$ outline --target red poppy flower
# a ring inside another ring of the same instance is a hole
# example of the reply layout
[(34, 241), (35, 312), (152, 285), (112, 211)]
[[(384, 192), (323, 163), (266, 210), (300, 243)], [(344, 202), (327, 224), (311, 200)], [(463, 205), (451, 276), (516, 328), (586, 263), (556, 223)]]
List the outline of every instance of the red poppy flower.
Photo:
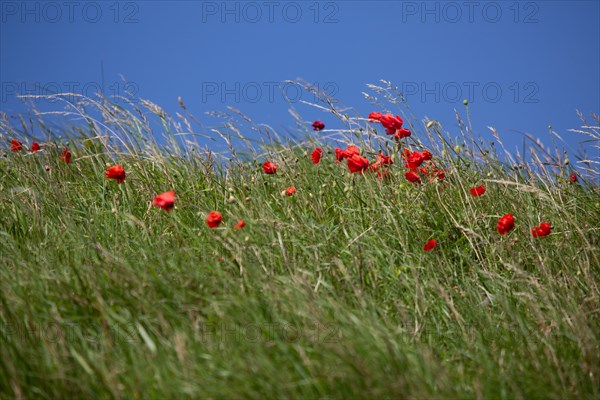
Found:
[[(376, 160), (375, 162), (371, 164), (369, 168), (374, 172), (378, 172), (378, 175), (381, 179), (381, 171), (379, 171), (380, 168), (385, 165), (389, 165), (393, 164), (393, 162), (390, 156), (385, 156), (381, 151), (380, 153), (376, 155)], [(389, 175), (389, 171), (385, 171), (388, 173)]]
[(383, 152), (380, 152), (380, 153), (376, 155), (377, 162), (378, 162), (382, 165), (389, 165), (393, 164), (392, 158), (389, 156), (384, 155)]
[(569, 183), (574, 183), (578, 182), (578, 178), (576, 174), (574, 173), (572, 173), (569, 178)]
[(425, 251), (430, 251), (434, 249), (437, 245), (437, 241), (434, 239), (430, 239), (432, 240), (427, 241), (424, 246), (423, 249)]
[(436, 179), (434, 178), (437, 178), (441, 180), (445, 178), (445, 172), (441, 169), (437, 169), (437, 168), (431, 172), (432, 178), (429, 180), (431, 181)]
[(502, 235), (503, 235), (511, 231), (514, 227), (514, 219), (513, 215), (509, 213), (500, 218), (497, 224), (497, 231)]
[(422, 164), (424, 160), (424, 156), (422, 153), (418, 152), (415, 151), (406, 158), (406, 163), (405, 167), (410, 169), (414, 171), (415, 170)]
[(175, 196), (175, 192), (173, 191), (168, 191), (170, 192), (165, 192), (156, 196), (153, 201), (151, 205), (159, 207), (161, 208), (168, 212), (174, 207)]
[(313, 122), (312, 126), (314, 131), (320, 131), (324, 129), (325, 128), (325, 124), (321, 121), (319, 120), (317, 120)]
[(11, 144), (11, 150), (14, 151), (20, 151), (22, 148), (22, 143), (19, 141), (15, 139), (12, 139)]
[(425, 161), (431, 160), (433, 156), (431, 152), (427, 150), (424, 150), (420, 152), (420, 153)]
[(286, 196), (289, 196), (287, 197), (294, 195), (296, 192), (296, 188), (292, 186), (290, 187), (288, 187), (285, 191)]
[(421, 183), (421, 179), (418, 174), (412, 171), (409, 171), (405, 173), (405, 177), (409, 182), (416, 183)]
[(535, 226), (531, 229), (531, 233), (533, 237), (539, 237), (546, 236), (550, 235), (552, 229), (551, 225), (547, 222), (542, 222), (539, 226)]
[(403, 128), (398, 128), (394, 134), (394, 139), (399, 140), (403, 138), (411, 136), (411, 134), (410, 130)]
[(71, 160), (71, 153), (68, 147), (65, 147), (62, 151), (61, 160), (65, 162), (66, 164), (70, 164)]
[(355, 155), (359, 155), (360, 154), (360, 150), (357, 146), (351, 145), (350, 145), (343, 151), (342, 156), (343, 158), (348, 159)]
[(381, 163), (379, 161), (373, 162), (375, 163), (370, 164), (369, 169), (373, 172), (378, 172), (381, 167)]
[(344, 159), (348, 159), (354, 155), (360, 155), (360, 150), (357, 146), (351, 145), (350, 145), (344, 150), (342, 150), (338, 148), (335, 149), (336, 159), (338, 161), (343, 161)]
[(376, 112), (374, 111), (370, 113), (368, 117), (371, 122), (375, 122), (375, 121), (379, 122), (379, 121), (383, 115), (381, 112)]
[(347, 163), (349, 169), (351, 173), (353, 173), (360, 172), (360, 173), (369, 167), (369, 161), (368, 159), (355, 154), (348, 158)]
[(486, 191), (486, 187), (483, 185), (469, 189), (472, 196), (477, 197), (483, 195)]
[(121, 165), (114, 165), (110, 167), (109, 167), (105, 173), (106, 178), (116, 180), (117, 183), (120, 184), (125, 180), (126, 176), (124, 169)]
[(36, 143), (35, 140), (32, 144), (30, 151), (31, 153), (36, 152), (40, 150), (40, 146), (37, 141)]
[(268, 161), (264, 163), (262, 167), (265, 174), (275, 174), (277, 170), (277, 165), (269, 161)]
[(234, 229), (241, 229), (245, 227), (246, 225), (245, 221), (242, 219), (240, 219), (236, 225), (235, 224)]
[(381, 116), (379, 120), (385, 129), (388, 135), (394, 135), (398, 129), (402, 129), (403, 121), (401, 117), (396, 115), (395, 117), (391, 114), (387, 114)]
[(357, 146), (351, 145), (350, 145), (344, 150), (343, 150), (339, 148), (335, 148), (335, 153), (336, 161), (340, 162), (344, 160), (344, 159), (348, 159), (354, 155), (358, 155), (360, 154), (360, 150)]
[(210, 229), (211, 228), (215, 228), (219, 226), (221, 224), (222, 220), (222, 215), (218, 212), (214, 211), (210, 211), (207, 216), (206, 218), (206, 222)]
[(320, 148), (315, 148), (312, 153), (311, 156), (313, 164), (318, 164), (320, 161), (322, 156), (323, 150)]

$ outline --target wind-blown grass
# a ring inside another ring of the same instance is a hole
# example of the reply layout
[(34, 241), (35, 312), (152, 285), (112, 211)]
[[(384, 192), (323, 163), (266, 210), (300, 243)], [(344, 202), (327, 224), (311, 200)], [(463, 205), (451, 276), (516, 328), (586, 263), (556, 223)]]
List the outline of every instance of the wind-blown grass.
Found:
[[(176, 120), (148, 101), (132, 111), (104, 101), (85, 99), (103, 115), (96, 118), (73, 102), (66, 111), (88, 122), (68, 135), (51, 130), (38, 153), (4, 151), (0, 169), (0, 394), (1, 398), (322, 398), (598, 398), (600, 394), (600, 291), (600, 202), (597, 163), (586, 159), (578, 167), (579, 184), (566, 183), (574, 165), (534, 143), (528, 161), (513, 155), (498, 156), (494, 147), (475, 137), (467, 122), (457, 143), (437, 122), (411, 120), (412, 135), (401, 147), (430, 148), (446, 179), (414, 186), (406, 181), (398, 147), (360, 116), (348, 116), (325, 99), (323, 107), (348, 125), (344, 136), (326, 130), (303, 141), (281, 141), (270, 127), (249, 123), (265, 141), (253, 145), (230, 120), (213, 132), (228, 143), (228, 160), (193, 142), (194, 121), (187, 111)], [(396, 157), (389, 180), (378, 180), (373, 173), (349, 174), (345, 163), (334, 163), (332, 141), (318, 139), (332, 136), (356, 144), (371, 160), (380, 148)], [(17, 129), (4, 117), (0, 130), (4, 144), (17, 136), (26, 143), (32, 128), (25, 122)], [(175, 209), (168, 213), (151, 206), (152, 197), (169, 189), (177, 192)], [(514, 214), (517, 227), (504, 237), (496, 232), (496, 220), (506, 213)], [(103, 176), (108, 165), (123, 164), (128, 177), (121, 186)], [(157, 116), (167, 137), (165, 147), (153, 139), (147, 109)], [(549, 237), (532, 238), (530, 228), (548, 220), (554, 227)], [(223, 225), (209, 230), (204, 220), (210, 209), (223, 213)], [(264, 175), (259, 165), (268, 159), (280, 165), (276, 175)], [(587, 123), (579, 130), (598, 144), (599, 128)], [(320, 164), (314, 166), (309, 154), (316, 145), (326, 150)], [(68, 166), (59, 159), (67, 140), (74, 158)], [(484, 196), (471, 197), (469, 188), (482, 184), (488, 188)], [(423, 244), (434, 237), (439, 244), (432, 252), (423, 252)], [(298, 188), (294, 196), (281, 195), (289, 185)], [(246, 228), (233, 230), (239, 218), (246, 220)], [(34, 124), (44, 127), (43, 114)], [(234, 142), (250, 145), (239, 150)]]

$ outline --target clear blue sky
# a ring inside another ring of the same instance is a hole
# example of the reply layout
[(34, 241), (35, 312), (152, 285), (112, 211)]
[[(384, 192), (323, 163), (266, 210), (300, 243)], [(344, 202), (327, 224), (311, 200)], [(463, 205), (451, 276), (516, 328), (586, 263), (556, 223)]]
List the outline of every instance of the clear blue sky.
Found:
[[(11, 113), (24, 110), (14, 96), (16, 92), (72, 91), (91, 94), (102, 85), (101, 60), (104, 66), (104, 91), (109, 95), (126, 91), (121, 74), (131, 83), (129, 89), (172, 112), (178, 110), (177, 99), (181, 95), (189, 110), (207, 124), (217, 123), (203, 113), (233, 105), (256, 120), (278, 128), (294, 124), (281, 94), (273, 85), (287, 79), (301, 78), (325, 88), (366, 116), (372, 108), (362, 95), (367, 85), (385, 78), (404, 90), (409, 104), (418, 118), (429, 117), (444, 122), (447, 129), (455, 132), (454, 107), (463, 112), (462, 100), (470, 97), (472, 121), (480, 132), (493, 125), (513, 147), (522, 141), (512, 130), (523, 130), (548, 141), (547, 127), (549, 123), (575, 147), (579, 138), (565, 132), (581, 125), (575, 110), (579, 109), (587, 116), (600, 112), (600, 1), (439, 1), (255, 1), (121, 1), (26, 2), (0, 0), (0, 76), (1, 86), (0, 110)], [(297, 103), (293, 104), (307, 120), (323, 119), (329, 128), (341, 127), (340, 123), (310, 107)], [(292, 88), (287, 94), (297, 96)], [(303, 100), (313, 100), (304, 93)]]

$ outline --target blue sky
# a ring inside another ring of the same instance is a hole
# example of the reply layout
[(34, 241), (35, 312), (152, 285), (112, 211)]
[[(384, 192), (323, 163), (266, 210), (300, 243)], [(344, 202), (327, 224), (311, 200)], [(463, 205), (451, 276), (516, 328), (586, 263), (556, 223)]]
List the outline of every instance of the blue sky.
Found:
[[(178, 110), (177, 96), (182, 96), (189, 110), (207, 124), (217, 123), (203, 113), (224, 109), (228, 105), (238, 108), (258, 122), (265, 122), (278, 129), (294, 125), (287, 104), (276, 86), (284, 80), (300, 78), (327, 90), (365, 116), (373, 109), (362, 95), (366, 84), (388, 79), (402, 90), (416, 118), (428, 117), (442, 121), (448, 131), (455, 132), (454, 108), (464, 114), (462, 100), (469, 97), (471, 117), (476, 130), (483, 133), (493, 125), (511, 146), (521, 145), (521, 137), (514, 130), (526, 131), (548, 143), (549, 124), (575, 148), (581, 138), (565, 131), (581, 126), (576, 109), (587, 115), (600, 112), (600, 1), (427, 1), (99, 1), (0, 1), (0, 110), (9, 113), (24, 111), (14, 93), (42, 94), (58, 90), (89, 94), (103, 86), (106, 94), (124, 94), (126, 88), (172, 112)], [(284, 86), (294, 106), (306, 120), (323, 119), (329, 128), (343, 127), (329, 115), (297, 102), (296, 90)], [(300, 99), (311, 101), (313, 97), (304, 93)], [(123, 75), (129, 83), (127, 88), (119, 76)]]

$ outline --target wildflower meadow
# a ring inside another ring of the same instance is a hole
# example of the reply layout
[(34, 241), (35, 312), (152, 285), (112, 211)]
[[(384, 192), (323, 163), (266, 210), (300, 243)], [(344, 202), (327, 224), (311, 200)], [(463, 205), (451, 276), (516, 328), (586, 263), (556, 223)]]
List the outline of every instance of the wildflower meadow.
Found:
[[(554, 147), (527, 136), (525, 153), (509, 149), (493, 127), (471, 125), (470, 115), (478, 111), (467, 102), (457, 109), (457, 123), (447, 127), (433, 119), (415, 116), (397, 98), (390, 83), (374, 87), (372, 112), (366, 116), (341, 108), (324, 93), (302, 113), (291, 111), (295, 132), (286, 135), (230, 106), (216, 125), (207, 129), (180, 99), (181, 110), (173, 116), (146, 99), (120, 106), (105, 98), (53, 96), (61, 112), (35, 112), (16, 119), (0, 113), (0, 398), (217, 398), (373, 398), (588, 399), (600, 398), (600, 157), (600, 118), (580, 114), (581, 125), (568, 132), (546, 132)], [(567, 155), (560, 135), (579, 135), (591, 154)]]

